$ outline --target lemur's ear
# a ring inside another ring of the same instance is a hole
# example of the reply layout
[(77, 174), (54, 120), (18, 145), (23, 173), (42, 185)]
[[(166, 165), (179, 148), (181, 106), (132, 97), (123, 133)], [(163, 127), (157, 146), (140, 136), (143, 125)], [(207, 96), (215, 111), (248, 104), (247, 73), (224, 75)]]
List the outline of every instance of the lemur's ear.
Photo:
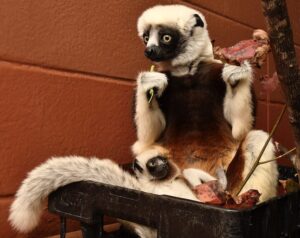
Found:
[(194, 14), (194, 16), (196, 20), (196, 25), (195, 23), (194, 27), (204, 27), (204, 23), (200, 16), (198, 14)]

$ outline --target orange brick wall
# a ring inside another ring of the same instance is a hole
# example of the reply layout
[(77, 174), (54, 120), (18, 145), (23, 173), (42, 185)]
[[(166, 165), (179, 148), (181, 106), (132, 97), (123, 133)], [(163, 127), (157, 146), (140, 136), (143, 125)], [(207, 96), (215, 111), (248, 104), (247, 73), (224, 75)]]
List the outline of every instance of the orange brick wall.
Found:
[[(29, 236), (18, 235), (10, 229), (7, 220), (8, 207), (17, 188), (27, 172), (51, 156), (76, 154), (87, 156), (108, 157), (122, 163), (131, 161), (130, 145), (134, 142), (135, 136), (131, 113), (131, 102), (135, 78), (138, 72), (149, 68), (150, 63), (143, 57), (143, 46), (136, 35), (136, 19), (143, 10), (150, 6), (157, 4), (179, 3), (188, 5), (198, 9), (206, 16), (212, 39), (216, 40), (217, 45), (228, 46), (240, 40), (250, 38), (254, 28), (266, 28), (260, 7), (260, 1), (220, 0), (211, 1), (205, 0), (161, 0), (116, 0), (104, 1), (92, 0), (88, 1), (78, 0), (61, 1), (17, 0), (6, 1), (0, 0), (0, 136), (1, 140), (0, 153), (0, 237), (41, 237), (58, 233), (57, 218), (46, 215), (40, 228)], [(294, 29), (294, 34), (298, 56), (300, 55), (300, 32), (299, 28), (300, 2), (296, 0), (287, 0)], [(257, 128), (267, 129), (266, 114), (266, 96), (261, 94), (259, 84), (256, 83), (258, 98), (258, 111)], [(294, 146), (287, 116), (274, 137), (288, 147)], [(279, 88), (271, 97), (270, 114), (270, 125), (272, 125), (284, 102)], [(271, 62), (271, 73), (274, 68)]]

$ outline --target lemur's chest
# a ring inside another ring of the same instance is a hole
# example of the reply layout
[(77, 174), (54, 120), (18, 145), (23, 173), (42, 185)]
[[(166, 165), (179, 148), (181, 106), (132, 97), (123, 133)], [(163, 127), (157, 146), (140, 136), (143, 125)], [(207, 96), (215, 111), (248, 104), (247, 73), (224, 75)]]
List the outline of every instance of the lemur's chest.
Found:
[(208, 167), (204, 170), (214, 170), (218, 163), (225, 163), (221, 159), (227, 160), (232, 156), (232, 152), (235, 143), (232, 137), (230, 126), (224, 118), (223, 109), (223, 103), (226, 91), (226, 86), (221, 77), (222, 69), (222, 65), (216, 64), (201, 65), (198, 72), (195, 76), (181, 77), (175, 77), (169, 76), (168, 86), (162, 98), (158, 100), (167, 122), (166, 128), (160, 140), (163, 145), (169, 149), (172, 159), (181, 167), (190, 167), (192, 164), (200, 167)]

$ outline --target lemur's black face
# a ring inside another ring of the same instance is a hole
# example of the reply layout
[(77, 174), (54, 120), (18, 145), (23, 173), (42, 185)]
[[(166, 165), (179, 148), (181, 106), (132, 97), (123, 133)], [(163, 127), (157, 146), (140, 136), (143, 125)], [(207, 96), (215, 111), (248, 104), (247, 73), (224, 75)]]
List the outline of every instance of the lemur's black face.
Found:
[(176, 57), (182, 50), (185, 41), (183, 35), (177, 30), (170, 27), (162, 26), (155, 26), (157, 27), (152, 27), (146, 31), (143, 35), (143, 39), (146, 46), (145, 52), (145, 56), (151, 60), (157, 62), (165, 61), (170, 60)]

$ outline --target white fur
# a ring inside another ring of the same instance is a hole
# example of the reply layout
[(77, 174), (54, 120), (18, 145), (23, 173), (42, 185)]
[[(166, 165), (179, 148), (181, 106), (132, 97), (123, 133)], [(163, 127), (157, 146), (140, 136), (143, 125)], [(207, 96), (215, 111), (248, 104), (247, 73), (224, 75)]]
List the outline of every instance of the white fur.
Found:
[(140, 189), (140, 185), (135, 178), (125, 172), (116, 164), (109, 160), (100, 160), (93, 158), (88, 160), (82, 157), (70, 156), (71, 157), (59, 158), (53, 158), (31, 171), (23, 182), (16, 194), (15, 200), (11, 206), (9, 220), (14, 228), (22, 232), (28, 232), (37, 226), (42, 210), (42, 203), (47, 196), (53, 191), (62, 186), (75, 182), (85, 180), (105, 183), (113, 185), (136, 189)]
[(203, 21), (206, 29), (206, 22), (204, 16), (199, 12), (191, 8), (182, 5), (178, 5), (174, 4), (175, 5), (157, 5), (146, 10), (142, 14), (139, 18), (137, 24), (138, 36), (142, 37), (145, 30), (152, 26), (165, 25), (179, 29), (182, 34), (186, 34), (191, 28), (187, 23), (192, 19), (194, 14), (198, 14)]
[(154, 29), (150, 32), (149, 39), (147, 43), (147, 47), (153, 46), (157, 46), (159, 45), (158, 30), (156, 27), (155, 29)]
[(142, 238), (157, 238), (157, 231), (156, 229), (152, 229), (148, 227), (140, 225), (132, 224), (133, 223), (129, 224), (134, 226), (134, 228), (133, 229), (135, 234)]
[[(262, 164), (258, 166), (250, 178), (241, 192), (242, 193), (250, 189), (256, 189), (262, 194), (260, 198), (260, 202), (266, 201), (272, 197), (276, 196), (277, 191), (278, 175), (277, 163), (274, 161), (268, 163)], [(251, 130), (247, 135), (243, 144), (244, 153), (245, 159), (245, 168), (243, 172), (243, 180), (245, 178), (252, 167), (254, 162), (258, 156), (262, 149), (268, 137), (267, 133), (260, 130)], [(270, 141), (263, 155), (260, 160), (261, 162), (263, 161), (270, 160), (275, 158), (275, 151), (274, 144)]]
[[(223, 111), (224, 109), (224, 115), (226, 119), (232, 126), (232, 134), (235, 139), (240, 140), (244, 138), (247, 133), (251, 130), (253, 123), (254, 119), (252, 113), (252, 102), (251, 87), (253, 75), (252, 74), (252, 68), (248, 62), (244, 62), (241, 66), (237, 66), (225, 64), (222, 73), (223, 80), (226, 82), (226, 94), (224, 100)], [(236, 87), (231, 86), (237, 83)]]
[[(187, 41), (184, 53), (179, 54), (176, 58), (173, 59), (171, 63), (174, 68), (176, 68), (176, 66), (180, 67), (189, 65), (191, 62), (196, 61), (194, 64), (194, 70), (191, 71), (190, 74), (194, 74), (196, 71), (199, 62), (209, 61), (213, 60), (213, 51), (210, 37), (206, 28), (196, 27), (193, 36), (189, 36), (188, 41)], [(203, 15), (201, 19), (204, 19)]]
[(212, 180), (216, 180), (217, 179), (206, 172), (202, 170), (193, 168), (189, 168), (184, 170), (183, 171), (182, 173), (184, 177), (189, 183), (192, 188), (194, 188), (198, 185), (203, 183), (201, 182), (207, 182)]
[(147, 99), (147, 91), (155, 87), (158, 89), (157, 96), (161, 96), (167, 85), (168, 84), (166, 75), (162, 73), (156, 72), (144, 72), (139, 74), (137, 81), (136, 104), (136, 109), (135, 120), (137, 127), (137, 137), (139, 142), (139, 146), (137, 145), (134, 147), (146, 147), (154, 143), (158, 138), (163, 130), (165, 129), (166, 123), (164, 116), (160, 109), (155, 96), (150, 104)]

